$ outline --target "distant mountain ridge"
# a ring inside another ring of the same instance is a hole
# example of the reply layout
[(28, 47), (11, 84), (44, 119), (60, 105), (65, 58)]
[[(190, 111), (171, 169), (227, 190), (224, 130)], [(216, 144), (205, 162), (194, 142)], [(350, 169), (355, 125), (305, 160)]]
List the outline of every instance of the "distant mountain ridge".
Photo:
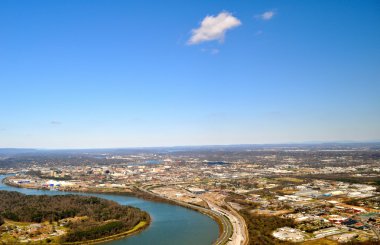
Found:
[(35, 153), (115, 153), (113, 154), (122, 153), (156, 152), (165, 151), (171, 152), (176, 151), (183, 151), (226, 150), (244, 150), (267, 149), (285, 149), (287, 148), (292, 149), (296, 148), (309, 149), (323, 149), (332, 148), (336, 149), (351, 148), (359, 148), (368, 147), (374, 149), (380, 149), (380, 139), (379, 141), (367, 142), (345, 141), (330, 142), (314, 141), (299, 143), (269, 144), (242, 144), (220, 145), (177, 146), (149, 147), (131, 147), (109, 148), (69, 149), (55, 149), (33, 148), (0, 148), (0, 155), (34, 154)]

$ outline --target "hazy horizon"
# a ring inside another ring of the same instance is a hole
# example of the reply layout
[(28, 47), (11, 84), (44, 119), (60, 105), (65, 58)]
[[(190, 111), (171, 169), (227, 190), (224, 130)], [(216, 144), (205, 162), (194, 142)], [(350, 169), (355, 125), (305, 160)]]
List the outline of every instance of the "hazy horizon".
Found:
[(201, 148), (230, 147), (258, 147), (271, 146), (275, 147), (298, 146), (313, 146), (328, 145), (335, 144), (343, 146), (355, 145), (357, 144), (361, 145), (365, 145), (380, 144), (380, 140), (374, 140), (372, 141), (318, 141), (296, 142), (270, 143), (262, 143), (240, 144), (217, 144), (195, 145), (168, 145), (146, 146), (136, 146), (104, 147), (62, 147), (58, 148), (46, 147), (0, 147), (0, 150), (8, 150), (6, 149), (15, 150), (76, 150), (108, 150), (121, 149), (119, 150), (128, 149), (144, 149), (167, 148)]

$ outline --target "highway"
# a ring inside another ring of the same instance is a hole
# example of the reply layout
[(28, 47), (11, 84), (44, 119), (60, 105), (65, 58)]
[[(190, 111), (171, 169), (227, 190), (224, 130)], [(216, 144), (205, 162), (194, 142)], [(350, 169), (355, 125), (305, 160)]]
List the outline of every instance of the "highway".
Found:
[(223, 230), (218, 239), (215, 243), (216, 245), (229, 244), (232, 242), (232, 236), (234, 231), (233, 226), (230, 221), (228, 217), (218, 206), (209, 201), (205, 200), (208, 204), (210, 208), (220, 219), (222, 223)]
[(230, 221), (229, 219), (224, 212), (224, 211), (214, 204), (210, 203), (209, 205), (210, 209), (209, 209), (194, 205), (184, 202), (176, 200), (170, 199), (162, 195), (157, 194), (152, 192), (148, 190), (143, 187), (139, 187), (135, 186), (137, 189), (146, 193), (178, 203), (180, 205), (194, 209), (206, 214), (208, 214), (211, 216), (217, 217), (220, 221), (222, 226), (222, 230), (218, 238), (214, 243), (215, 245), (236, 244), (238, 243), (231, 243), (231, 238), (234, 231), (233, 226)]
[(378, 229), (372, 225), (368, 224), (367, 224), (372, 230), (376, 235), (379, 240), (380, 240), (380, 235)]
[(228, 207), (229, 211), (233, 216), (234, 231), (236, 231), (233, 236), (233, 239), (237, 239), (234, 237), (238, 237), (240, 240), (239, 244), (246, 245), (250, 244), (249, 243), (249, 234), (248, 229), (246, 223), (244, 219), (235, 209), (231, 207), (231, 205), (227, 203), (223, 200), (224, 205), (227, 207)]

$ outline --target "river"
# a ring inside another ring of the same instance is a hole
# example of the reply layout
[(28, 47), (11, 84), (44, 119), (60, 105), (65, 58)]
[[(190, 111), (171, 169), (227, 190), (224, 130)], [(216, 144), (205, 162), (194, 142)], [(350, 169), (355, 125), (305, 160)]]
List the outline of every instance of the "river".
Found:
[(122, 195), (102, 194), (78, 193), (31, 189), (19, 188), (8, 186), (2, 183), (2, 179), (6, 177), (5, 175), (0, 175), (0, 190), (13, 191), (17, 191), (29, 195), (56, 195), (73, 194), (90, 196), (94, 196), (114, 201), (120, 204), (134, 206), (148, 212), (152, 219), (152, 223), (147, 229), (140, 233), (123, 239), (105, 243), (107, 245), (143, 245), (147, 244), (162, 245), (203, 245), (212, 244), (217, 238), (219, 233), (217, 224), (214, 220), (207, 216), (198, 212), (178, 206), (164, 203), (159, 203)]

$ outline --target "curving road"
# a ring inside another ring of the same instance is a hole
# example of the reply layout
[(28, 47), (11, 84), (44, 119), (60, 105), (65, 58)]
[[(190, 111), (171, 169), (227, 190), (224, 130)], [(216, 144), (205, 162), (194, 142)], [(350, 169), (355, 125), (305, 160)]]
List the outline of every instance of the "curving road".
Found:
[(228, 217), (224, 211), (216, 205), (211, 202), (205, 200), (208, 204), (210, 208), (220, 219), (222, 223), (222, 227), (223, 227), (222, 231), (218, 239), (215, 243), (215, 244), (220, 245), (224, 244), (228, 244), (232, 242), (232, 236), (234, 231), (233, 226), (230, 221)]
[[(210, 209), (205, 208), (184, 202), (177, 200), (170, 199), (162, 195), (155, 193), (151, 192), (150, 190), (146, 189), (148, 186), (144, 187), (140, 187), (134, 186), (139, 190), (151, 195), (152, 195), (172, 201), (173, 201), (181, 205), (186, 207), (186, 206), (199, 211), (203, 213), (218, 217), (220, 221), (222, 224), (222, 229), (221, 233), (218, 238), (214, 243), (216, 245), (221, 245), (230, 244), (232, 235), (234, 231), (233, 226), (230, 221), (228, 217), (226, 216), (227, 214), (220, 208), (214, 204), (205, 200), (208, 204), (210, 208)], [(152, 187), (150, 185), (149, 189)]]

